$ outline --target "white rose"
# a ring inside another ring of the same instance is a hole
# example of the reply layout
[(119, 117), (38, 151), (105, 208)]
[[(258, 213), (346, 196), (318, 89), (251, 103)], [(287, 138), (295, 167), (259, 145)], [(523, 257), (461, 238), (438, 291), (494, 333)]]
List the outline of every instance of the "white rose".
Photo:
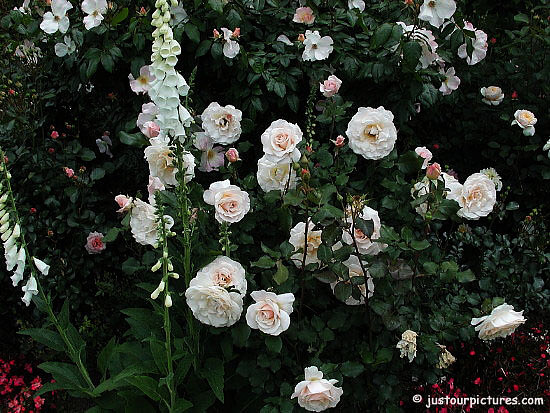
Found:
[(376, 109), (369, 107), (360, 107), (348, 124), (346, 134), (349, 140), (349, 147), (357, 154), (361, 155), (366, 159), (376, 160), (385, 157), (393, 150), (397, 137), (397, 131), (393, 122), (394, 117), (392, 113), (381, 106)]
[(534, 135), (535, 131), (534, 125), (537, 123), (537, 119), (533, 113), (527, 110), (517, 110), (514, 114), (515, 120), (510, 124), (517, 125), (523, 129), (523, 134), (526, 136), (530, 136)]
[[(302, 268), (302, 263), (305, 245), (305, 223), (301, 222), (291, 229), (289, 242), (294, 246), (295, 251), (302, 249), (302, 251), (292, 255), (291, 259), (298, 268)], [(318, 247), (320, 247), (322, 230), (313, 230), (315, 226), (310, 220), (308, 225), (307, 244), (307, 250), (305, 264), (306, 265), (313, 263), (319, 263), (320, 261), (317, 256)]]
[(499, 337), (503, 338), (513, 333), (518, 326), (526, 322), (526, 320), (523, 316), (523, 310), (519, 312), (514, 311), (514, 307), (505, 303), (493, 309), (490, 315), (479, 318), (472, 318), (471, 323), (473, 325), (477, 325), (474, 331), (479, 331), (479, 338), (483, 340), (491, 340)]
[(190, 286), (218, 286), (230, 289), (235, 289), (242, 295), (246, 294), (247, 286), (247, 281), (245, 275), (245, 271), (241, 264), (225, 256), (218, 256), (215, 260), (198, 271), (196, 276), (190, 281)]
[(258, 165), (257, 178), (259, 186), (266, 192), (277, 190), (294, 189), (296, 186), (296, 172), (292, 169), (292, 165), (290, 159), (282, 159), (278, 160), (266, 155), (258, 160)]
[(151, 145), (144, 149), (145, 158), (149, 164), (150, 176), (159, 178), (164, 185), (177, 185), (176, 175), (177, 169), (175, 165), (175, 159), (173, 155), (172, 148), (164, 138), (157, 137), (150, 139)]
[(474, 173), (466, 179), (463, 185), (461, 196), (457, 199), (461, 208), (456, 214), (467, 219), (475, 220), (488, 215), (492, 211), (496, 201), (496, 189), (495, 185), (491, 179), (482, 173)]
[(483, 60), (486, 56), (488, 48), (487, 38), (487, 34), (483, 31), (475, 28), (470, 22), (465, 21), (464, 29), (474, 32), (476, 37), (472, 43), (473, 47), (472, 56), (469, 56), (467, 50), (467, 44), (465, 43), (458, 47), (457, 53), (460, 58), (466, 59), (467, 65), (474, 65), (478, 63)]
[(280, 158), (288, 157), (297, 162), (300, 158), (300, 152), (296, 147), (302, 140), (303, 135), (301, 130), (298, 125), (290, 123), (284, 120), (280, 119), (272, 122), (271, 124), (261, 136), (261, 140), (264, 153), (273, 157)]
[(229, 180), (213, 182), (208, 189), (203, 193), (203, 198), (206, 203), (215, 207), (215, 217), (218, 222), (223, 223), (223, 222), (232, 223), (239, 222), (250, 209), (250, 201), (248, 193), (242, 190), (237, 186), (231, 185)]
[[(349, 270), (349, 279), (347, 283), (351, 282), (353, 286), (352, 277), (361, 277), (362, 280), (364, 277), (361, 265), (357, 256), (352, 255), (343, 263)], [(345, 304), (350, 305), (361, 305), (365, 303), (365, 298), (367, 295), (367, 289), (365, 283), (356, 285), (360, 289), (361, 296), (359, 300), (355, 299), (352, 295), (345, 300)], [(372, 278), (367, 270), (368, 298), (372, 297), (374, 290), (374, 284)], [(335, 287), (338, 282), (344, 280), (340, 279), (337, 281), (333, 282), (330, 284), (333, 291), (334, 292)]]
[(228, 327), (234, 324), (239, 320), (243, 308), (242, 295), (237, 292), (228, 292), (225, 288), (218, 286), (190, 286), (185, 293), (187, 303), (191, 309), (195, 318), (205, 324), (217, 327)]
[(305, 47), (303, 52), (302, 57), (304, 61), (311, 61), (322, 60), (327, 59), (330, 54), (333, 50), (333, 39), (329, 36), (325, 36), (321, 37), (318, 31), (314, 31), (306, 30), (305, 39), (303, 43)]
[[(358, 218), (368, 221), (372, 219), (374, 228), (370, 238), (359, 229), (360, 228), (355, 227), (354, 236), (358, 249), (361, 254), (376, 255), (385, 247), (385, 245), (374, 241), (380, 237), (381, 222), (377, 211), (367, 206), (365, 206)], [(345, 230), (342, 235), (342, 239), (346, 244), (351, 245), (353, 244), (352, 236)], [(349, 212), (346, 221), (347, 223), (352, 224), (352, 218)]]
[(456, 10), (456, 4), (454, 0), (424, 0), (424, 3), (421, 5), (420, 10), (418, 17), (421, 20), (428, 21), (432, 25), (436, 27), (440, 27), (443, 23), (445, 19), (450, 19)]
[(305, 409), (309, 411), (319, 412), (336, 406), (340, 400), (343, 393), (342, 388), (334, 386), (338, 381), (333, 379), (329, 380), (323, 379), (323, 373), (314, 366), (305, 368), (305, 380), (297, 384), (291, 397), (292, 398), (298, 397), (298, 404)]
[(221, 106), (216, 102), (212, 102), (203, 112), (201, 116), (202, 124), (202, 128), (214, 143), (225, 145), (233, 143), (239, 139), (241, 132), (241, 128), (242, 112), (231, 105)]
[(489, 105), (495, 105), (495, 106), (500, 104), (504, 98), (504, 94), (501, 88), (497, 86), (490, 86), (488, 87), (482, 87), (480, 91), (483, 97), (482, 101)]
[[(137, 242), (142, 245), (150, 245), (156, 247), (158, 240), (158, 227), (155, 207), (139, 199), (135, 199), (131, 210), (130, 225), (132, 234)], [(173, 219), (170, 216), (166, 215), (166, 229), (170, 230), (174, 223)]]
[(258, 329), (264, 333), (276, 336), (289, 328), (290, 322), (290, 315), (293, 310), (292, 306), (295, 299), (294, 295), (291, 293), (282, 294), (278, 295), (274, 293), (262, 290), (252, 292), (251, 297), (257, 302), (248, 307), (246, 315), (247, 324), (253, 329)]

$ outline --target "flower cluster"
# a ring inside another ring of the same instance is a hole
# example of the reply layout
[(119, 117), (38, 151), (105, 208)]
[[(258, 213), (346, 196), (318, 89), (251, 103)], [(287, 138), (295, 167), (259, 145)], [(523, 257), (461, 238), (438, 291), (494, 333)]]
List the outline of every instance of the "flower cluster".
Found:
[(407, 356), (410, 363), (416, 357), (417, 349), (416, 338), (418, 334), (411, 330), (407, 330), (403, 332), (401, 340), (397, 343), (396, 348), (400, 349), (400, 357), (403, 358)]

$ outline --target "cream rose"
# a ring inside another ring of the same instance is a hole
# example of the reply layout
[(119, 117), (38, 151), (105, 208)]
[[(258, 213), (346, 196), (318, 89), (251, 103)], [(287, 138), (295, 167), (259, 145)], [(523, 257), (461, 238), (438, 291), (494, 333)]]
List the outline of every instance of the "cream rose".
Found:
[(362, 156), (366, 159), (374, 160), (383, 158), (389, 154), (393, 149), (397, 138), (397, 131), (393, 122), (394, 117), (392, 113), (381, 106), (376, 109), (369, 107), (360, 107), (348, 124), (346, 134), (349, 140), (349, 146), (353, 152)]
[(323, 373), (314, 366), (305, 368), (305, 380), (297, 384), (291, 398), (298, 398), (298, 404), (305, 409), (309, 411), (320, 412), (337, 405), (343, 393), (342, 388), (334, 386), (338, 381), (334, 379), (328, 380), (323, 378)]
[(194, 317), (202, 323), (216, 327), (228, 327), (236, 323), (239, 319), (241, 315), (243, 307), (242, 295), (237, 292), (228, 292), (225, 288), (218, 286), (200, 286), (190, 286), (185, 293), (186, 300), (193, 313)]
[(253, 329), (258, 329), (264, 333), (277, 336), (288, 329), (290, 324), (290, 315), (293, 310), (293, 303), (295, 298), (292, 293), (278, 294), (263, 290), (252, 292), (250, 296), (254, 299), (255, 303), (249, 306), (246, 314), (246, 318), (248, 326)]
[(290, 159), (278, 159), (265, 155), (258, 160), (257, 180), (259, 185), (263, 191), (268, 192), (274, 190), (294, 189), (296, 186), (296, 173), (292, 168)]
[(530, 136), (534, 135), (535, 131), (534, 125), (537, 123), (537, 119), (533, 113), (527, 110), (517, 110), (514, 114), (515, 120), (510, 124), (517, 125), (523, 129), (523, 134), (526, 136)]
[(479, 331), (479, 338), (483, 340), (491, 340), (499, 337), (503, 338), (513, 333), (519, 325), (523, 324), (526, 320), (523, 316), (523, 310), (519, 312), (514, 311), (514, 307), (505, 303), (493, 309), (490, 315), (479, 318), (472, 318), (471, 323), (473, 325), (477, 325), (474, 331)]
[(457, 201), (461, 208), (456, 214), (462, 217), (472, 220), (476, 220), (487, 215), (492, 211), (496, 201), (496, 189), (495, 185), (491, 179), (482, 173), (474, 173), (466, 179), (462, 187), (462, 192)]
[(295, 253), (291, 258), (294, 263), (298, 268), (302, 267), (303, 254), (307, 244), (307, 250), (305, 264), (306, 266), (312, 263), (319, 263), (320, 261), (317, 256), (317, 250), (321, 243), (321, 238), (322, 230), (314, 230), (315, 225), (310, 221), (308, 225), (307, 243), (305, 241), (305, 223), (303, 222), (299, 223), (291, 229), (289, 242), (293, 245), (296, 251), (302, 249), (302, 251)]
[(206, 203), (215, 207), (215, 217), (218, 222), (223, 223), (232, 223), (239, 222), (246, 214), (250, 209), (250, 201), (248, 193), (242, 190), (237, 186), (231, 185), (229, 180), (213, 182), (203, 195), (203, 198)]
[[(362, 280), (364, 277), (361, 265), (357, 256), (351, 255), (343, 264), (348, 268), (349, 272), (349, 280), (345, 282), (354, 284), (352, 280), (355, 277), (361, 277)], [(350, 305), (361, 305), (365, 303), (365, 298), (367, 295), (367, 287), (364, 282), (363, 284), (356, 284), (360, 291), (361, 295), (360, 299), (358, 300), (351, 296), (345, 300), (345, 304)], [(372, 297), (374, 290), (374, 284), (372, 278), (367, 270), (368, 298)], [(337, 281), (333, 282), (330, 284), (333, 291), (334, 292), (335, 287), (338, 282), (344, 280), (340, 279)]]
[(146, 148), (144, 152), (147, 161), (149, 165), (150, 176), (159, 178), (163, 184), (168, 186), (173, 185), (177, 185), (176, 175), (177, 169), (175, 165), (175, 159), (172, 150), (172, 148), (165, 139), (158, 137), (150, 139), (151, 145)]
[(402, 335), (402, 339), (397, 343), (396, 348), (400, 349), (400, 357), (404, 358), (406, 355), (410, 363), (415, 358), (417, 351), (417, 347), (416, 338), (418, 334), (411, 330), (406, 330)]
[(241, 128), (242, 112), (231, 105), (221, 106), (216, 102), (212, 102), (203, 112), (201, 116), (203, 130), (208, 134), (214, 143), (225, 145), (233, 143), (238, 140), (242, 131)]
[(272, 122), (271, 124), (261, 136), (261, 141), (263, 145), (263, 150), (265, 154), (275, 158), (289, 158), (297, 162), (300, 158), (300, 152), (296, 147), (302, 140), (303, 135), (301, 130), (298, 125), (290, 123), (285, 120), (280, 119)]
[[(155, 207), (139, 199), (135, 199), (131, 210), (130, 225), (132, 234), (136, 241), (137, 242), (142, 245), (150, 245), (156, 248), (158, 241), (158, 227)], [(166, 229), (170, 230), (174, 223), (173, 219), (167, 215), (165, 216), (166, 224)]]
[(482, 101), (488, 105), (495, 105), (495, 106), (500, 104), (504, 98), (504, 94), (501, 88), (497, 86), (490, 86), (488, 87), (482, 87), (480, 91), (483, 97)]
[[(357, 226), (354, 231), (354, 237), (358, 247), (358, 249), (361, 254), (376, 255), (386, 246), (381, 243), (374, 241), (380, 237), (381, 222), (377, 211), (365, 205), (359, 217), (364, 220), (372, 220), (374, 228), (370, 237), (363, 233)], [(353, 243), (352, 236), (345, 230), (342, 235), (342, 241), (351, 246)], [(347, 213), (346, 223), (352, 224), (352, 218), (350, 213)]]
[(190, 287), (199, 286), (219, 286), (228, 289), (235, 289), (242, 295), (246, 294), (247, 286), (247, 281), (245, 275), (245, 271), (241, 264), (225, 256), (218, 256), (214, 261), (202, 268), (190, 282)]

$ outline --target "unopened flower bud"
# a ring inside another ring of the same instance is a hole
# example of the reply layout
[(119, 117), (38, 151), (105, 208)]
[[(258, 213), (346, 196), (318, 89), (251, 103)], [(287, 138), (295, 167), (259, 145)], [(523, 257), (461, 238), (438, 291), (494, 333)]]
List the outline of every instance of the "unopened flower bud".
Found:
[(155, 300), (159, 296), (162, 291), (164, 291), (165, 286), (165, 282), (161, 280), (158, 286), (151, 294), (151, 299)]
[(437, 180), (439, 177), (441, 173), (441, 168), (439, 164), (438, 163), (434, 163), (430, 165), (429, 165), (426, 170), (426, 177), (427, 177), (432, 180)]
[(231, 148), (226, 151), (225, 156), (228, 160), (231, 164), (240, 160), (238, 151), (234, 148)]
[(179, 279), (180, 277), (180, 275), (178, 273), (172, 272), (171, 273), (167, 274), (171, 277), (175, 279)]
[(297, 40), (301, 42), (304, 42), (305, 38), (304, 34), (299, 34)]
[(338, 135), (340, 136), (337, 136), (336, 140), (331, 140), (337, 148), (343, 147), (345, 143), (345, 139), (342, 135)]
[(216, 39), (221, 37), (221, 35), (217, 29), (213, 29), (213, 37)]
[(162, 264), (161, 260), (158, 260), (156, 263), (151, 269), (152, 272), (155, 272), (161, 268)]
[(236, 28), (235, 28), (232, 34), (232, 37), (237, 38), (240, 36), (240, 28), (238, 27)]
[(171, 295), (169, 294), (167, 294), (165, 300), (165, 307), (169, 308), (170, 307), (172, 306), (172, 302)]

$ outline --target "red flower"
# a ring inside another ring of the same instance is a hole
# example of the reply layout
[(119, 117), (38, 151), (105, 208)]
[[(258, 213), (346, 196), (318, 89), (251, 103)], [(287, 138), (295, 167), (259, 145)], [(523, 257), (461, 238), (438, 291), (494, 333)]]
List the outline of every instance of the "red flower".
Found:
[(38, 396), (34, 398), (34, 404), (37, 409), (40, 409), (43, 404), (44, 404), (45, 400), (39, 396)]
[(470, 356), (474, 356), (476, 354), (474, 350), (472, 350), (469, 352)]
[(433, 144), (433, 148), (437, 150), (440, 148), (439, 144)]
[(58, 132), (54, 130), (55, 131), (52, 131), (50, 136), (51, 136), (52, 139), (57, 139), (59, 137), (59, 133)]
[[(33, 207), (31, 207), (29, 211), (31, 215), (32, 214), (35, 214), (37, 211), (37, 209)], [(32, 366), (30, 372), (31, 374), (32, 372)], [(25, 369), (27, 369), (26, 367), (25, 365)]]
[(514, 99), (518, 99), (518, 95), (517, 91), (514, 90), (512, 93), (511, 98)]
[(482, 381), (480, 377), (479, 377), (474, 380), (474, 384), (479, 385), (480, 385), (481, 381)]
[(495, 44), (497, 40), (495, 39), (497, 38), (493, 37), (490, 39), (491, 44)]

